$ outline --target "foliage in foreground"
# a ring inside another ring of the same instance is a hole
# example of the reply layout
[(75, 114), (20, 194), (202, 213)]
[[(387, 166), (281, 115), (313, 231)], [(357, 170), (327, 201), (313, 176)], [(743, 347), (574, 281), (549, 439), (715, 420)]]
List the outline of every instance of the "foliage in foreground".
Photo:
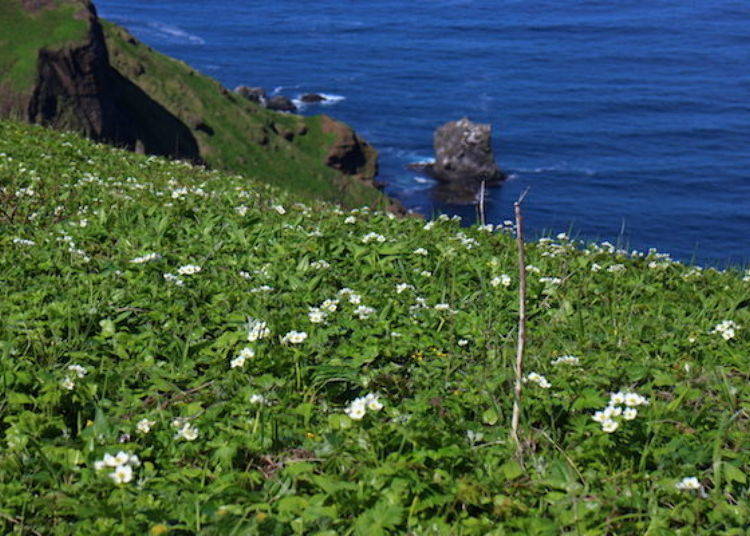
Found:
[[(522, 424), (526, 456), (520, 466), (508, 441), (517, 306), (513, 240), (507, 232), (461, 227), (445, 217), (429, 223), (360, 210), (349, 213), (327, 205), (306, 206), (246, 179), (127, 153), (38, 128), (0, 122), (0, 531), (13, 534), (202, 534), (209, 535), (296, 534), (496, 534), (743, 534), (748, 522), (750, 319), (749, 283), (741, 274), (686, 267), (655, 254), (632, 258), (605, 245), (577, 248), (565, 237), (529, 245), (530, 335)], [(611, 413), (609, 432), (593, 418), (620, 390), (645, 397), (632, 420)]]

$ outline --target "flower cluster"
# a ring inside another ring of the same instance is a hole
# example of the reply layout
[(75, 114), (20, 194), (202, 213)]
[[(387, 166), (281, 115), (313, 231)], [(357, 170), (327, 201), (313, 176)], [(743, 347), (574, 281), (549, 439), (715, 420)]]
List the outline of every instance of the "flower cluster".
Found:
[(243, 367), (246, 361), (255, 357), (255, 352), (251, 347), (246, 347), (241, 350), (237, 356), (230, 361), (230, 367), (233, 368)]
[(249, 318), (246, 325), (248, 333), (248, 342), (254, 342), (266, 338), (270, 336), (270, 330), (267, 325), (267, 323), (253, 318)]
[(150, 433), (151, 429), (157, 422), (150, 420), (146, 418), (142, 418), (144, 419), (139, 420), (136, 426), (136, 430), (140, 433), (144, 435)]
[(737, 330), (741, 327), (731, 320), (725, 320), (715, 326), (711, 332), (715, 334), (720, 334), (724, 340), (729, 340), (735, 338)]
[(188, 264), (178, 268), (178, 275), (193, 275), (198, 273), (202, 270), (201, 266), (197, 265)]
[(529, 382), (537, 384), (541, 388), (547, 389), (551, 387), (551, 385), (548, 380), (544, 376), (539, 374), (535, 372), (531, 372), (523, 378), (523, 382), (525, 383)]
[(579, 358), (571, 355), (565, 355), (552, 360), (551, 363), (554, 366), (562, 364), (577, 365), (581, 364)]
[(377, 233), (372, 232), (363, 236), (362, 241), (362, 243), (367, 243), (375, 241), (381, 243), (385, 242), (386, 238), (382, 235)]
[(72, 364), (67, 367), (69, 374), (65, 376), (61, 383), (62, 387), (67, 390), (73, 390), (75, 387), (75, 380), (82, 378), (87, 374), (87, 369), (80, 365)]
[[(611, 393), (609, 404), (604, 410), (598, 411), (592, 416), (593, 420), (601, 424), (603, 432), (612, 433), (618, 429), (620, 422), (618, 419), (627, 420), (631, 420), (635, 419), (638, 413), (636, 407), (643, 405), (648, 405), (648, 400), (644, 397), (633, 392), (623, 392)], [(624, 410), (622, 405), (625, 406)]]
[(499, 276), (495, 276), (490, 282), (491, 287), (496, 287), (501, 285), (507, 288), (511, 285), (511, 277), (506, 274), (502, 274)]
[(121, 451), (114, 456), (109, 454), (105, 454), (102, 460), (99, 460), (94, 463), (95, 470), (100, 471), (109, 468), (115, 469), (107, 475), (118, 485), (129, 483), (133, 478), (133, 468), (140, 467), (140, 461), (138, 456)]
[(344, 411), (347, 416), (353, 420), (361, 420), (365, 415), (367, 410), (378, 411), (382, 409), (383, 405), (379, 400), (379, 395), (372, 393), (368, 393), (366, 396), (357, 398), (350, 403), (349, 405)]
[(133, 264), (141, 264), (149, 262), (160, 259), (161, 255), (157, 253), (150, 253), (145, 255), (131, 259), (129, 262)]

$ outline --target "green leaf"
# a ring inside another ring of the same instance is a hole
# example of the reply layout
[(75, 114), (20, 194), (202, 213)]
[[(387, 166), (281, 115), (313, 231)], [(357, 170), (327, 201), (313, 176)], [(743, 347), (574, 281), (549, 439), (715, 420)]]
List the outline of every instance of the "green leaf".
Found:
[(508, 480), (513, 480), (519, 477), (524, 474), (524, 470), (522, 466), (515, 460), (510, 460), (503, 464), (500, 468), (500, 470)]
[(734, 465), (728, 463), (724, 463), (724, 475), (728, 483), (729, 482), (736, 482), (742, 484), (747, 484), (747, 479), (746, 474), (740, 469)]
[(482, 415), (482, 419), (483, 423), (491, 426), (496, 424), (499, 418), (497, 412), (493, 407), (484, 411)]

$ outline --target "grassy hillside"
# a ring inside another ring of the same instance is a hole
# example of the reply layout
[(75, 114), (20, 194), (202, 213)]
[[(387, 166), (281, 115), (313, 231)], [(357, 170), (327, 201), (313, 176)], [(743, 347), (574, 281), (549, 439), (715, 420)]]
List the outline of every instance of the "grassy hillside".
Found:
[(508, 440), (516, 333), (517, 281), (514, 242), (507, 230), (465, 229), (445, 218), (429, 223), (365, 211), (344, 212), (327, 204), (303, 205), (287, 194), (246, 178), (128, 153), (41, 128), (1, 122), (0, 135), (0, 532), (7, 534), (342, 535), (532, 535), (688, 535), (745, 534), (748, 523), (750, 320), (750, 278), (741, 273), (697, 270), (656, 255), (631, 257), (606, 245), (584, 247), (563, 237), (529, 245), (529, 338), (521, 426), (525, 455), (519, 463)]
[(2, 29), (0, 36), (0, 81), (4, 82), (4, 90), (27, 91), (32, 88), (36, 77), (36, 59), (38, 50), (45, 47), (55, 47), (61, 43), (82, 42), (89, 35), (87, 22), (75, 16), (81, 9), (82, 5), (59, 0), (46, 2), (50, 6), (37, 12), (31, 12), (24, 9), (14, 0), (6, 0), (0, 3), (0, 25)]
[[(297, 197), (337, 202), (347, 206), (385, 207), (394, 203), (372, 185), (377, 169), (377, 150), (359, 140), (348, 139), (351, 129), (324, 116), (304, 117), (270, 111), (226, 90), (217, 81), (199, 73), (186, 64), (152, 50), (116, 25), (98, 19), (88, 0), (4, 0), (0, 8), (0, 118), (12, 118), (85, 133), (93, 139), (136, 150), (205, 162), (209, 167), (244, 173), (258, 180), (294, 191)], [(355, 148), (356, 158), (343, 158), (348, 162), (360, 162), (351, 169), (335, 169), (326, 163), (331, 152), (346, 157)]]
[(104, 26), (111, 62), (114, 67), (193, 129), (201, 147), (202, 157), (213, 167), (248, 173), (262, 181), (294, 191), (298, 196), (342, 202), (348, 206), (382, 205), (386, 199), (380, 192), (352, 178), (345, 177), (325, 165), (325, 157), (328, 149), (334, 141), (334, 135), (323, 133), (321, 116), (308, 117), (272, 112), (235, 94), (227, 92), (218, 82), (197, 72), (185, 63), (161, 54), (134, 39), (128, 32), (118, 26), (104, 21)]

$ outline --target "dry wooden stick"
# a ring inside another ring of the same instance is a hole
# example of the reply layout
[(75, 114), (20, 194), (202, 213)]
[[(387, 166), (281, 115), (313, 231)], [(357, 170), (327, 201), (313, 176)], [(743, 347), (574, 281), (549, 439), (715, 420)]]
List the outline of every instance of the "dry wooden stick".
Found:
[(480, 188), (479, 206), (479, 210), (480, 222), (482, 226), (486, 225), (485, 210), (485, 205), (486, 181), (482, 180)]
[(528, 188), (514, 204), (516, 227), (516, 237), (518, 253), (519, 287), (519, 310), (517, 346), (515, 370), (514, 400), (511, 427), (511, 439), (516, 445), (516, 455), (519, 460), (523, 457), (523, 449), (518, 434), (521, 406), (523, 363), (526, 339), (526, 273), (525, 250), (521, 205), (528, 191)]

